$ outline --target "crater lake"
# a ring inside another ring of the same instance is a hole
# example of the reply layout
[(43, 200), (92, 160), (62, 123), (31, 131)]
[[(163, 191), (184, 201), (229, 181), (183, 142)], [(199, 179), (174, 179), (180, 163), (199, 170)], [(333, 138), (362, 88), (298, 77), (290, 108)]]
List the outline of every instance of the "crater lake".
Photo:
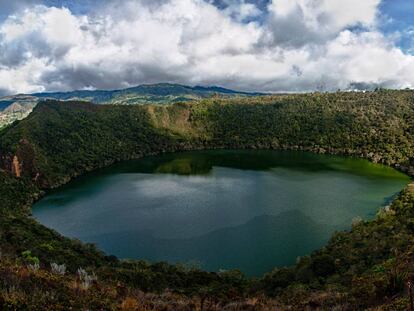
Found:
[(259, 276), (275, 267), (294, 264), (297, 257), (307, 255), (326, 244), (335, 231), (351, 229), (352, 222), (372, 219), (410, 181), (409, 177), (389, 167), (360, 159), (292, 151), (236, 150), (214, 150), (167, 154), (119, 163), (85, 175), (50, 193), (33, 206), (33, 215), (38, 221), (66, 236), (95, 244), (107, 253), (118, 257), (194, 265), (207, 270), (238, 269), (250, 276)]

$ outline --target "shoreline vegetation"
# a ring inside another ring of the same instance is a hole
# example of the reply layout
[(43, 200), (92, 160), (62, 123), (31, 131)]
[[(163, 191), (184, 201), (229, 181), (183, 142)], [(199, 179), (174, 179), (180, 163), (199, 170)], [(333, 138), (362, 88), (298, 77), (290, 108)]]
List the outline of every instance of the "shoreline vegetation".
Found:
[(124, 261), (104, 254), (92, 245), (66, 238), (36, 222), (30, 215), (31, 205), (49, 190), (58, 187), (87, 172), (121, 161), (168, 152), (205, 149), (288, 149), (359, 157), (394, 167), (412, 177), (414, 173), (414, 91), (381, 91), (376, 92), (286, 95), (227, 99), (214, 98), (192, 103), (178, 103), (171, 105), (148, 105), (130, 106), (96, 105), (84, 102), (45, 101), (38, 104), (27, 118), (0, 130), (0, 290), (0, 309), (9, 310), (49, 308), (53, 310), (72, 308), (128, 310), (280, 310), (302, 310), (306, 308), (324, 310), (353, 310), (379, 307), (383, 310), (405, 310), (409, 304), (407, 282), (414, 280), (414, 192), (412, 183), (395, 198), (389, 208), (381, 210), (374, 221), (355, 223), (350, 231), (336, 233), (325, 247), (300, 259), (294, 267), (277, 268), (258, 279), (248, 279), (237, 271), (206, 272), (194, 267), (137, 261)]

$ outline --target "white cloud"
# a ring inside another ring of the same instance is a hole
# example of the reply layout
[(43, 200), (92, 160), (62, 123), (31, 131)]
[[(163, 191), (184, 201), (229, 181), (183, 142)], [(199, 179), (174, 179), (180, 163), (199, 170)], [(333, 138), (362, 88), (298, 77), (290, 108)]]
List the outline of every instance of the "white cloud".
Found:
[(239, 22), (242, 22), (251, 19), (253, 19), (259, 16), (263, 13), (256, 5), (252, 3), (248, 3), (243, 0), (228, 0), (224, 2), (227, 4), (227, 7), (223, 10), (225, 14), (226, 14), (235, 19)]
[(319, 14), (325, 14), (329, 16), (329, 23), (335, 27), (338, 30), (348, 26), (359, 24), (369, 27), (375, 25), (376, 19), (378, 12), (378, 7), (381, 1), (382, 0), (349, 0), (345, 1), (341, 0), (323, 0), (320, 9)]
[(293, 47), (297, 47), (305, 45), (309, 43), (323, 43), (332, 38), (347, 27), (356, 26), (371, 28), (376, 25), (376, 18), (378, 14), (378, 7), (381, 0), (349, 0), (345, 1), (341, 0), (275, 0), (269, 4), (268, 8), (270, 13), (268, 24), (268, 31), (275, 43)]
[[(220, 10), (208, 2), (200, 0), (131, 0), (114, 2), (95, 11), (88, 16), (75, 16), (69, 9), (40, 6), (30, 6), (18, 14), (10, 16), (0, 26), (0, 83), (0, 89), (6, 89), (9, 93), (90, 88), (115, 88), (164, 81), (197, 84), (216, 84), (239, 89), (269, 91), (301, 91), (319, 88), (332, 89), (348, 87), (353, 82), (378, 84), (393, 87), (414, 87), (413, 71), (414, 57), (403, 53), (391, 40), (376, 30), (379, 0), (277, 0), (269, 5), (269, 17), (261, 23), (248, 20), (253, 17), (257, 17), (260, 12), (255, 5), (242, 1), (230, 1), (226, 9)], [(359, 25), (364, 29), (352, 32), (346, 28)]]
[(0, 68), (0, 89), (8, 90), (13, 93), (28, 92), (38, 92), (45, 91), (45, 88), (41, 82), (41, 74), (46, 71), (50, 69), (46, 62), (42, 59), (38, 59), (34, 58), (29, 60), (19, 67), (5, 70)]

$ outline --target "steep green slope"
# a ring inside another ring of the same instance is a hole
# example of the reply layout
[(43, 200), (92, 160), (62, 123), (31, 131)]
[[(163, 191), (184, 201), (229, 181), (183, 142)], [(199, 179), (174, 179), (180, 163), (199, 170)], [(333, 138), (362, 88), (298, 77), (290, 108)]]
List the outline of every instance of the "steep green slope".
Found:
[(235, 146), (263, 148), (284, 148), (307, 149), (319, 152), (333, 152), (360, 156), (368, 158), (375, 162), (382, 162), (388, 164), (408, 164), (413, 155), (414, 115), (414, 92), (401, 92), (385, 91), (373, 93), (347, 93), (299, 95), (279, 97), (265, 97), (234, 101), (214, 101), (194, 106), (192, 116), (195, 122), (202, 123), (205, 128), (204, 133), (209, 133), (214, 144), (219, 144), (229, 147)]
[(40, 103), (29, 117), (0, 131), (0, 156), (2, 170), (0, 174), (0, 247), (7, 257), (18, 258), (20, 264), (31, 260), (26, 250), (38, 258), (45, 268), (52, 262), (65, 263), (73, 273), (80, 266), (93, 268), (105, 282), (117, 280), (129, 287), (153, 291), (168, 288), (182, 292), (208, 296), (229, 301), (250, 295), (257, 297), (263, 292), (301, 311), (306, 305), (318, 304), (327, 308), (347, 304), (349, 308), (361, 308), (378, 304), (405, 305), (404, 284), (411, 276), (413, 225), (414, 221), (413, 192), (409, 189), (403, 192), (390, 208), (382, 212), (376, 221), (356, 224), (351, 232), (336, 234), (324, 249), (300, 260), (297, 266), (287, 269), (277, 269), (258, 281), (247, 280), (238, 273), (220, 274), (162, 264), (132, 263), (120, 262), (101, 253), (92, 246), (69, 240), (42, 226), (29, 217), (29, 205), (44, 191), (56, 187), (85, 172), (119, 161), (157, 153), (206, 148), (272, 148), (295, 149), (359, 156), (394, 166), (412, 175), (414, 163), (414, 91), (382, 91), (369, 93), (312, 94), (230, 99), (210, 99), (192, 103), (180, 103), (166, 106), (160, 105), (134, 106), (96, 105), (83, 102), (62, 102), (48, 101)]
[(9, 128), (0, 136), (1, 155), (4, 167), (11, 171), (14, 155), (21, 166), (22, 173), (36, 179), (39, 185), (46, 187), (58, 185), (79, 174), (118, 161), (155, 153), (179, 150), (205, 148), (282, 148), (311, 150), (317, 152), (339, 153), (364, 157), (373, 161), (398, 166), (407, 172), (410, 168), (414, 154), (414, 96), (412, 91), (387, 91), (374, 93), (353, 93), (321, 94), (250, 98), (246, 99), (213, 99), (190, 103), (181, 103), (170, 106), (127, 106), (95, 105), (83, 102), (60, 102), (48, 101), (40, 103), (28, 118)]
[(138, 157), (147, 154), (169, 150), (173, 144), (180, 145), (182, 139), (155, 127), (151, 123), (147, 108), (140, 106), (133, 107), (123, 106), (102, 106), (81, 102), (41, 102), (29, 117), (6, 131), (1, 140), (4, 165), (11, 169), (13, 165), (13, 154), (5, 154), (5, 150), (11, 150), (20, 164), (22, 173), (36, 179), (43, 188), (60, 184), (81, 173), (121, 160)]

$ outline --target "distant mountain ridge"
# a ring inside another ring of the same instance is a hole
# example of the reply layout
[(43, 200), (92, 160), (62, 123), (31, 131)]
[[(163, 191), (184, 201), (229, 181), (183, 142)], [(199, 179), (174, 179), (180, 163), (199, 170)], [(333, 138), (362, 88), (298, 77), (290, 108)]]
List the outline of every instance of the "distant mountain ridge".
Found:
[(83, 90), (67, 92), (37, 93), (31, 95), (40, 98), (49, 98), (67, 100), (75, 98), (93, 98), (92, 102), (99, 103), (104, 103), (121, 96), (135, 94), (135, 95), (158, 96), (169, 96), (191, 99), (193, 98), (188, 98), (184, 95), (189, 95), (204, 98), (215, 94), (224, 95), (233, 95), (250, 96), (261, 95), (261, 93), (256, 93), (242, 92), (215, 86), (208, 87), (198, 86), (189, 86), (177, 84), (161, 83), (157, 84), (145, 84), (130, 88), (113, 90)]
[[(66, 92), (47, 92), (28, 94), (22, 94), (0, 97), (0, 128), (8, 124), (26, 117), (40, 100), (48, 99), (61, 100), (80, 100), (89, 101), (98, 104), (111, 104), (120, 105), (143, 104), (153, 103), (158, 104), (168, 104), (178, 102), (185, 102), (207, 98), (216, 95), (222, 97), (226, 97), (243, 96), (241, 97), (264, 95), (263, 93), (253, 93), (237, 91), (216, 86), (211, 86), (207, 87), (201, 86), (190, 86), (178, 84), (164, 83), (156, 84), (145, 84), (124, 89), (110, 90), (78, 90)], [(16, 109), (6, 109), (16, 103), (20, 108), (16, 114)]]

